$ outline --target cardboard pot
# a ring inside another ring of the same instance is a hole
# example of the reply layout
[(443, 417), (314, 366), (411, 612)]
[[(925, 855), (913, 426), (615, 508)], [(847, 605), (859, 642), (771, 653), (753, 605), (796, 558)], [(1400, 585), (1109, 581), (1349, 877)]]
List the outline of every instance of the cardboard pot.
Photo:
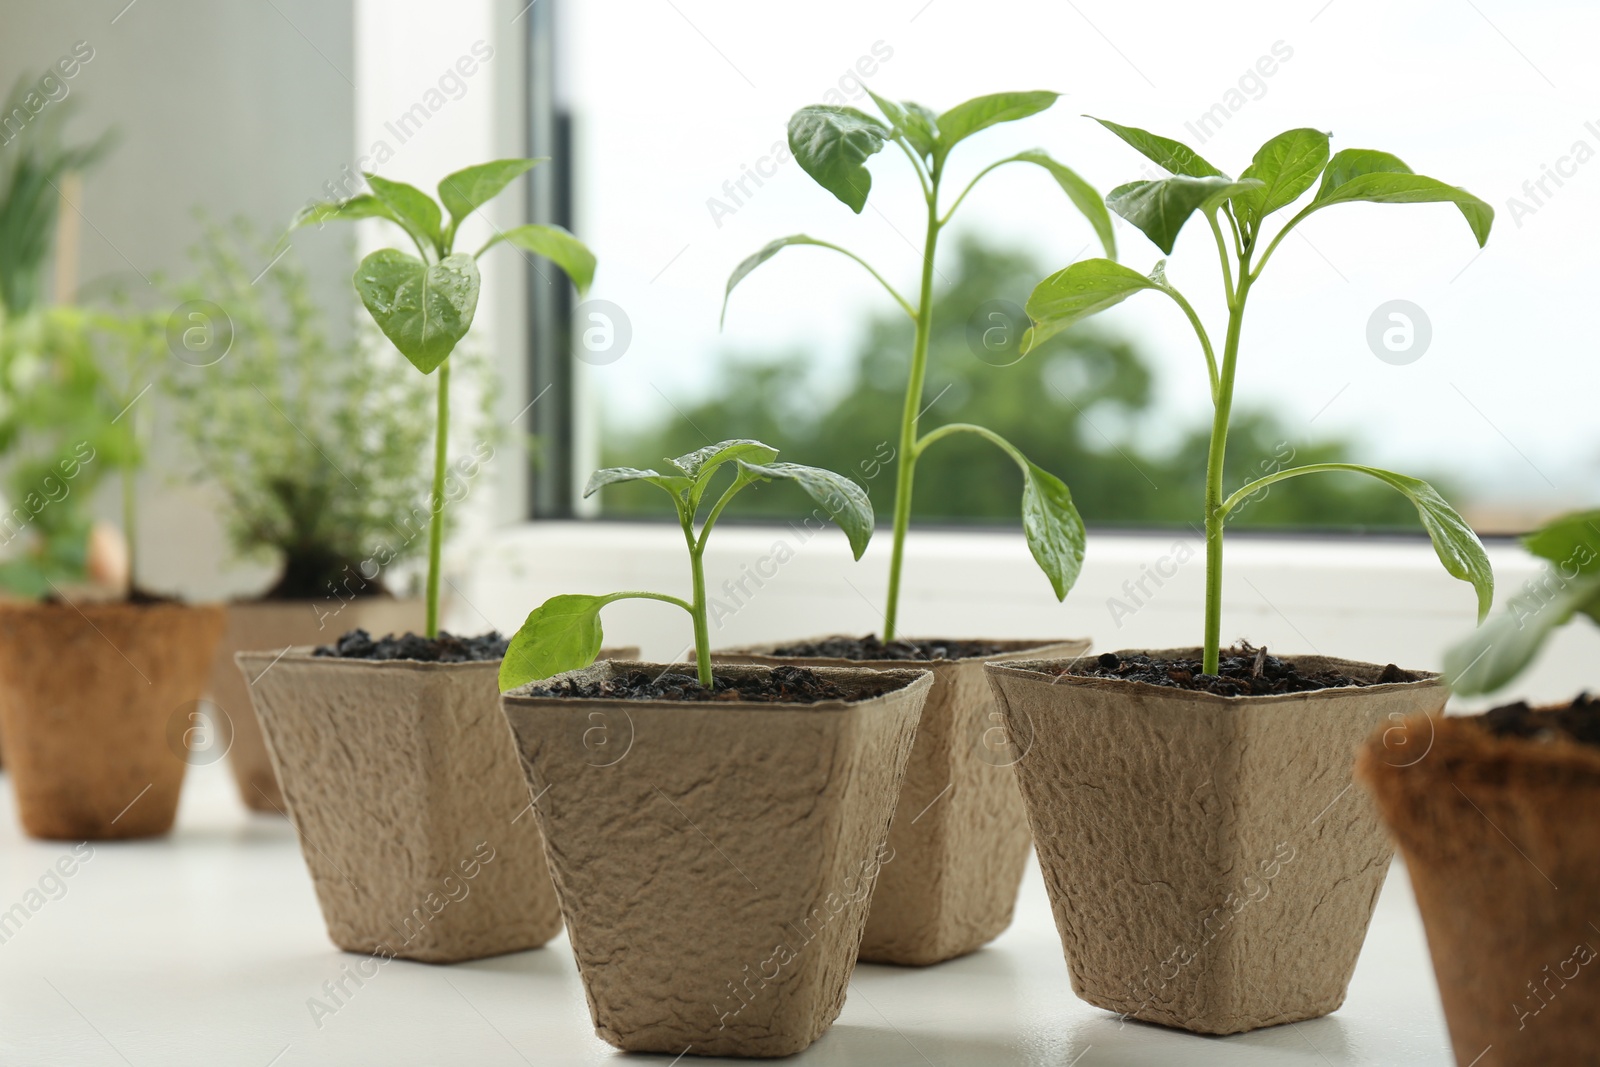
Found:
[(924, 668), (934, 673), (889, 836), (893, 862), (884, 865), (873, 897), (860, 954), (862, 961), (906, 965), (928, 965), (968, 954), (995, 938), (1010, 925), (1031, 842), (999, 713), (982, 668), (985, 661), (1076, 657), (1088, 651), (1088, 640), (1052, 642), (1029, 640), (987, 642), (1005, 647), (993, 656), (931, 661), (875, 660), (777, 656), (771, 643), (716, 652), (714, 658), (727, 662), (886, 669)]
[(24, 830), (33, 837), (67, 840), (101, 840), (162, 835), (172, 827), (188, 756), (186, 729), (204, 691), (207, 672), (224, 623), (219, 605), (0, 602), (0, 728)]
[[(1015, 765), (1075, 993), (1091, 1004), (1131, 1017), (1202, 1033), (1225, 1034), (1323, 1016), (1341, 1005), (1393, 852), (1374, 809), (1351, 781), (1352, 753), (1374, 726), (1393, 715), (1441, 711), (1448, 692), (1435, 676), (1413, 672), (1419, 681), (1266, 696), (1224, 697), (1128, 681), (1053, 674), (1061, 664), (1021, 662), (987, 667), (1020, 758)], [(1382, 667), (1317, 656), (1285, 656), (1302, 670), (1330, 669), (1363, 680), (1377, 679)], [(1162, 659), (1200, 657), (1200, 649), (1120, 651)]]
[[(818, 672), (863, 687), (861, 700), (801, 704), (622, 701), (531, 696), (527, 686), (502, 698), (521, 759), (597, 1034), (617, 1048), (636, 1052), (766, 1057), (793, 1054), (812, 1044), (838, 1015), (855, 962), (874, 880), (886, 858), (886, 836), (931, 675), (924, 671), (822, 670)], [(665, 671), (666, 665), (604, 662), (568, 676), (599, 680), (636, 668)], [(719, 666), (719, 677), (766, 671), (769, 667)]]
[(376, 635), (422, 631), (426, 617), (422, 600), (385, 597), (361, 597), (330, 610), (327, 600), (249, 601), (227, 604), (227, 625), (212, 667), (209, 693), (217, 712), (216, 723), (222, 752), (226, 752), (243, 804), (256, 811), (284, 814), (283, 798), (251, 703), (246, 681), (233, 659), (238, 651), (281, 651), (292, 646), (322, 643), (331, 644), (347, 631), (360, 628)]
[(1356, 774), (1373, 795), (1403, 854), (1423, 921), (1457, 1064), (1496, 1067), (1600, 1063), (1600, 942), (1600, 749), (1566, 740), (1541, 741), (1493, 736), (1468, 718), (1407, 719), (1375, 734), (1361, 750)]
[(561, 923), (521, 770), (498, 705), (498, 661), (448, 664), (406, 660), (378, 661), (314, 656), (303, 646), (287, 653), (250, 651), (237, 654), (282, 792), (287, 813), (296, 827), (331, 940), (342, 949), (431, 962), (454, 962), (540, 947), (560, 930)]

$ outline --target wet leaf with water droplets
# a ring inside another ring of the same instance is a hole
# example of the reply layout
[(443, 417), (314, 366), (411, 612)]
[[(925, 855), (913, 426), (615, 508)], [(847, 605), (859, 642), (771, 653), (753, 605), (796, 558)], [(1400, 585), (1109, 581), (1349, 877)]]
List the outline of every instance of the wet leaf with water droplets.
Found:
[(454, 254), (429, 267), (416, 257), (391, 249), (383, 249), (364, 258), (355, 275), (355, 286), (367, 309), (387, 337), (424, 374), (433, 372), (450, 354), (472, 324), (479, 292), (479, 273), (471, 255)]

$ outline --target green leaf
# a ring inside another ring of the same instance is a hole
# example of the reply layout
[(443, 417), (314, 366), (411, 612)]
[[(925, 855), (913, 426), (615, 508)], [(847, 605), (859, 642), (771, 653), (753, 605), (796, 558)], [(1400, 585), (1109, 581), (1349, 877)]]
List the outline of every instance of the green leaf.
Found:
[(743, 279), (785, 247), (801, 245), (832, 247), (826, 243), (802, 234), (796, 234), (773, 240), (739, 263), (731, 274), (725, 288), (725, 295), (719, 325), (719, 330), (725, 321), (727, 306), (733, 290)]
[(1392, 155), (1372, 150), (1346, 149), (1334, 155), (1328, 165), (1312, 205), (1313, 209), (1349, 202), (1401, 203), (1448, 202), (1456, 205), (1468, 223), (1480, 248), (1486, 244), (1493, 222), (1494, 208), (1465, 190), (1426, 176), (1414, 174), (1407, 165)]
[(1262, 189), (1242, 192), (1232, 200), (1241, 223), (1254, 226), (1270, 214), (1291, 204), (1313, 186), (1329, 161), (1329, 134), (1314, 129), (1302, 128), (1284, 132), (1266, 142), (1256, 153), (1251, 164), (1241, 175), (1242, 179), (1255, 178), (1265, 183)]
[(438, 185), (439, 200), (452, 215), (452, 230), (459, 226), (460, 222), (485, 203), (497, 196), (510, 182), (545, 161), (547, 157), (526, 159), (502, 159), (465, 168), (446, 176)]
[(432, 265), (394, 249), (383, 249), (366, 257), (355, 272), (354, 284), (366, 308), (390, 341), (425, 375), (431, 372), (446, 359), (471, 326), (478, 298), (480, 279), (473, 257), (455, 253)]
[(1173, 174), (1194, 177), (1212, 177), (1223, 176), (1220, 171), (1187, 146), (1177, 141), (1154, 134), (1142, 129), (1122, 125), (1092, 116), (1086, 116), (1094, 119), (1149, 159)]
[(1578, 575), (1600, 572), (1600, 510), (1590, 510), (1562, 516), (1523, 538), (1523, 544), (1534, 555), (1556, 564), (1562, 568), (1561, 577), (1569, 579)]
[(523, 625), (510, 641), (499, 671), (499, 685), (502, 692), (568, 671), (592, 665), (602, 648), (603, 634), (599, 612), (612, 598), (586, 595), (559, 595), (549, 599), (528, 615)]
[(868, 93), (893, 128), (890, 135), (903, 138), (918, 155), (924, 158), (931, 156), (937, 143), (937, 119), (933, 112), (921, 105), (911, 102), (898, 103), (880, 96), (868, 88)]
[(1494, 579), (1490, 563), (1480, 540), (1468, 524), (1426, 481), (1378, 468), (1354, 464), (1334, 463), (1291, 469), (1279, 474), (1279, 478), (1323, 471), (1361, 473), (1380, 480), (1403, 494), (1412, 502), (1431, 540), (1437, 556), (1449, 574), (1472, 585), (1477, 594), (1479, 623), (1487, 616), (1493, 601)]
[(778, 450), (759, 441), (748, 439), (728, 439), (667, 461), (692, 478), (701, 478), (713, 472), (717, 467), (728, 462), (743, 459), (758, 463), (770, 462), (777, 456)]
[(1056, 161), (1040, 148), (1019, 153), (1002, 162), (1020, 161), (1036, 164), (1049, 172), (1074, 205), (1089, 220), (1102, 244), (1108, 258), (1116, 259), (1116, 248), (1114, 228), (1103, 197), (1087, 182), (1071, 169)]
[(1160, 288), (1157, 282), (1111, 260), (1098, 258), (1077, 262), (1041, 281), (1030, 295), (1025, 309), (1033, 324), (1021, 340), (1021, 351), (1027, 352), (1078, 321), (1121, 302), (1140, 290)]
[(317, 202), (308, 205), (296, 214), (288, 229), (292, 230), (308, 225), (320, 225), (328, 221), (345, 221), (371, 217), (378, 217), (400, 222), (389, 207), (375, 197), (368, 194), (361, 194), (341, 202)]
[(790, 150), (805, 172), (859, 215), (864, 206), (871, 188), (871, 176), (864, 165), (870, 156), (880, 151), (890, 135), (889, 127), (855, 108), (815, 105), (800, 109), (791, 118), (787, 129)]
[(742, 471), (755, 477), (784, 479), (796, 482), (845, 533), (856, 559), (860, 559), (870, 541), (875, 521), (874, 512), (866, 491), (854, 481), (840, 474), (819, 468), (790, 463), (754, 464), (741, 459), (739, 465)]
[(1592, 572), (1583, 575), (1547, 599), (1532, 591), (1515, 598), (1495, 619), (1480, 627), (1446, 653), (1443, 671), (1456, 693), (1469, 696), (1490, 693), (1508, 684), (1530, 664), (1553, 631), (1567, 623), (1575, 613), (1582, 612), (1593, 618), (1600, 613), (1600, 575)]
[(1022, 521), (1024, 534), (1033, 557), (1049, 579), (1058, 601), (1063, 600), (1078, 578), (1084, 557), (1086, 534), (1082, 519), (1073, 502), (1069, 488), (1057, 477), (1029, 461), (1024, 468), (1024, 488), (1022, 498)]
[(1195, 211), (1203, 208), (1210, 210), (1222, 201), (1264, 185), (1255, 179), (1233, 181), (1225, 177), (1202, 177), (1175, 176), (1153, 181), (1137, 181), (1115, 188), (1107, 197), (1108, 207), (1138, 228), (1165, 253), (1170, 255), (1180, 230)]
[(1365, 149), (1344, 149), (1332, 156), (1325, 170), (1315, 200), (1321, 200), (1331, 190), (1343, 185), (1355, 178), (1371, 173), (1412, 173), (1411, 168), (1397, 157), (1389, 153)]
[(593, 281), (597, 263), (595, 256), (580, 240), (559, 225), (526, 224), (499, 233), (477, 252), (478, 257), (502, 241), (545, 258), (563, 270), (572, 280), (581, 298), (586, 294)]
[(929, 109), (915, 102), (905, 101), (903, 105), (905, 112), (905, 124), (903, 132), (907, 140), (918, 153), (926, 159), (932, 156), (936, 148), (940, 134), (937, 115)]
[(592, 473), (582, 496), (587, 498), (606, 486), (620, 482), (645, 481), (654, 484), (670, 493), (675, 497), (688, 490), (693, 484), (691, 479), (674, 475), (664, 475), (654, 470), (619, 467), (598, 470)]
[(424, 192), (409, 184), (389, 180), (370, 173), (363, 174), (377, 199), (390, 209), (396, 221), (421, 243), (443, 251), (441, 234), (442, 216), (438, 204)]
[(936, 120), (939, 136), (935, 152), (944, 156), (958, 143), (973, 134), (997, 124), (1019, 120), (1046, 110), (1054, 104), (1060, 94), (1048, 91), (1030, 91), (993, 94), (974, 98), (943, 112)]

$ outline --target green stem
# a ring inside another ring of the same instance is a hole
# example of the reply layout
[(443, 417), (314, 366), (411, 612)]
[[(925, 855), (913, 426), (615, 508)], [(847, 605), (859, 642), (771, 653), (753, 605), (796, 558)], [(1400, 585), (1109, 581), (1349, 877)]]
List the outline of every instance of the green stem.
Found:
[(693, 584), (693, 603), (691, 612), (693, 620), (697, 674), (702, 687), (711, 688), (713, 681), (709, 648), (709, 638), (703, 558), (699, 551), (691, 551), (691, 564)]
[(430, 501), (429, 562), (426, 589), (426, 636), (431, 639), (439, 635), (439, 605), (444, 523), (444, 485), (446, 476), (450, 409), (449, 404), (450, 361), (448, 356), (438, 369), (436, 432), (432, 497)]
[(964, 423), (949, 423), (941, 426), (921, 438), (916, 444), (914, 452), (916, 459), (930, 446), (939, 440), (957, 433), (971, 433), (983, 437), (998, 446), (1021, 465), (1027, 461), (1017, 449), (997, 433), (979, 425)]
[(1331, 462), (1305, 465), (1277, 471), (1254, 480), (1233, 493), (1220, 506), (1222, 514), (1226, 516), (1260, 490), (1278, 482), (1307, 474), (1337, 472), (1372, 474), (1372, 468), (1357, 464)]
[(1220, 657), (1223, 532), (1226, 514), (1222, 496), (1226, 445), (1234, 388), (1237, 359), (1245, 303), (1252, 279), (1245, 262), (1241, 261), (1240, 277), (1234, 299), (1230, 301), (1228, 327), (1222, 358), (1207, 465), (1205, 496), (1206, 572), (1205, 635), (1202, 672), (1215, 675), (1219, 667)]
[(1250, 277), (1251, 282), (1259, 277), (1271, 257), (1281, 242), (1294, 227), (1316, 209), (1318, 205), (1314, 203), (1301, 210), (1284, 225), (1267, 246)]
[(138, 588), (137, 577), (138, 558), (137, 553), (137, 545), (138, 541), (136, 527), (137, 513), (136, 500), (135, 469), (126, 469), (122, 472), (121, 483), (121, 495), (122, 519), (128, 558), (128, 590), (130, 594)]
[[(1213, 403), (1216, 403), (1219, 384), (1219, 372), (1214, 352), (1209, 336), (1197, 314), (1184, 296), (1172, 286), (1163, 286), (1162, 290), (1175, 301), (1191, 323), (1199, 340), (1206, 359)], [(1232, 298), (1230, 289), (1230, 303)]]
[(924, 387), (931, 326), (934, 264), (940, 224), (937, 208), (940, 168), (936, 162), (932, 177), (932, 190), (927, 199), (928, 215), (912, 362), (905, 398), (898, 451), (892, 549), (883, 640), (888, 641), (895, 639), (905, 539), (910, 520), (914, 471), (917, 455), (917, 429)]

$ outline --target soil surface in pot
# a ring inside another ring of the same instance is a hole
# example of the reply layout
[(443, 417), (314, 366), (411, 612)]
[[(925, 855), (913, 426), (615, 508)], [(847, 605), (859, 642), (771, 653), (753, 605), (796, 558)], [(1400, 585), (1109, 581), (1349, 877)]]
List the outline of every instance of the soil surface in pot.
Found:
[(1230, 697), (1276, 694), (1416, 681), (1417, 677), (1389, 663), (1375, 680), (1369, 682), (1326, 669), (1301, 673), (1293, 664), (1243, 642), (1221, 653), (1219, 675), (1204, 675), (1200, 659), (1157, 660), (1142, 654), (1122, 658), (1111, 652), (1081, 660), (1057, 673), (1084, 677), (1113, 678)]
[(873, 633), (861, 638), (839, 637), (779, 646), (773, 649), (772, 655), (805, 658), (836, 658), (855, 661), (888, 660), (911, 661), (959, 660), (999, 654), (1010, 650), (1010, 646), (1000, 643), (968, 640), (934, 639), (900, 639), (884, 642)]
[(1569, 706), (1536, 709), (1523, 702), (1495, 708), (1474, 719), (1480, 726), (1496, 736), (1543, 741), (1562, 739), (1600, 746), (1600, 700), (1585, 693), (1578, 696)]
[(858, 680), (843, 685), (823, 677), (809, 668), (780, 666), (763, 673), (730, 678), (714, 674), (711, 688), (703, 687), (693, 674), (673, 672), (658, 673), (634, 669), (609, 679), (587, 682), (565, 679), (526, 691), (529, 696), (593, 699), (707, 702), (804, 703), (861, 700), (900, 686), (901, 682)]
[(436, 639), (429, 639), (408, 631), (404, 636), (389, 635), (375, 640), (365, 629), (356, 629), (342, 635), (335, 644), (316, 647), (313, 655), (326, 657), (374, 660), (409, 660), (448, 663), (502, 660), (510, 641), (497, 631), (473, 637), (462, 637), (442, 631)]

